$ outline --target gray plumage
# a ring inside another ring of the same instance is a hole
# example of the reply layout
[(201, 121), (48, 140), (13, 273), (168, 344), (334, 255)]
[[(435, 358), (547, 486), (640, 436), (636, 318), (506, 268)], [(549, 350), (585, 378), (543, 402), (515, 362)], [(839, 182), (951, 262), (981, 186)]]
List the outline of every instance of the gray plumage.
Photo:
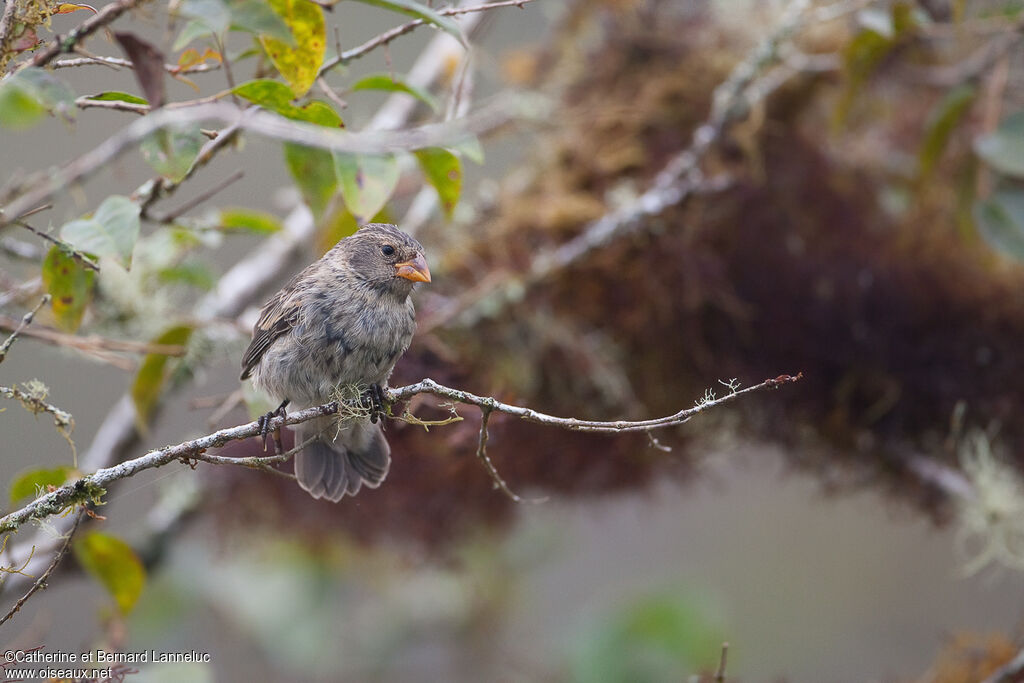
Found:
[[(415, 328), (415, 311), (410, 295), (416, 282), (431, 281), (420, 243), (391, 224), (370, 224), (342, 240), (318, 261), (307, 267), (265, 304), (253, 331), (253, 339), (243, 357), (241, 380), (251, 376), (257, 388), (300, 409), (330, 401), (338, 386), (385, 386), (394, 366), (410, 344)], [(363, 484), (375, 489), (387, 475), (391, 452), (379, 425), (364, 419), (339, 420), (326, 416), (296, 425), (296, 445), (313, 436), (315, 440), (295, 456), (295, 473), (300, 486), (316, 498), (338, 501), (346, 494), (355, 495)]]

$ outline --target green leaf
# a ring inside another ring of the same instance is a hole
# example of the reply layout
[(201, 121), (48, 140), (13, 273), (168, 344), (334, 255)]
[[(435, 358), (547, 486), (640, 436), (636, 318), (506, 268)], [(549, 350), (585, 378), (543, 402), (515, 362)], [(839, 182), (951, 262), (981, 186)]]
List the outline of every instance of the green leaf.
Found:
[[(132, 387), (131, 393), (136, 409), (136, 421), (141, 430), (145, 430), (147, 421), (160, 396), (169, 373), (168, 356), (160, 354), (147, 354), (140, 367)], [(177, 325), (168, 329), (151, 341), (155, 344), (166, 345), (183, 345), (187, 343), (194, 329), (187, 325)]]
[[(314, 214), (319, 217), (327, 206), (337, 186), (332, 157), (329, 152), (286, 142), (284, 149), (286, 163), (299, 188)], [(233, 91), (243, 98), (290, 119), (304, 121), (329, 127), (344, 127), (342, 119), (329, 104), (318, 101), (314, 101), (302, 106), (293, 104), (294, 94), (290, 88), (279, 82), (266, 79), (258, 79), (238, 85)]]
[(221, 35), (227, 30), (232, 20), (232, 14), (226, 3), (221, 0), (183, 0), (178, 6), (177, 15), (192, 20), (201, 24), (210, 32)]
[(455, 37), (463, 46), (467, 45), (464, 35), (456, 22), (450, 18), (440, 14), (434, 10), (413, 0), (357, 0), (360, 2), (398, 12), (424, 21), (437, 27)]
[(49, 469), (35, 469), (24, 472), (17, 476), (11, 485), (10, 494), (10, 504), (13, 505), (23, 499), (36, 497), (37, 491), (45, 492), (48, 486), (60, 486), (66, 482), (70, 473), (75, 470), (71, 467), (65, 465)]
[(197, 20), (190, 20), (185, 25), (172, 46), (172, 50), (176, 51), (180, 50), (198, 38), (214, 34), (205, 23)]
[[(360, 226), (356, 219), (344, 206), (338, 205), (329, 215), (318, 221), (315, 245), (317, 254), (322, 255), (335, 245), (338, 241), (355, 233)], [(394, 223), (394, 220), (385, 207), (368, 221), (375, 223)]]
[(217, 279), (213, 272), (205, 265), (199, 262), (189, 261), (177, 265), (157, 270), (157, 276), (160, 281), (169, 284), (181, 284), (191, 286), (206, 291), (210, 290), (215, 286)]
[(92, 298), (95, 273), (78, 262), (59, 246), (53, 246), (44, 260), (42, 268), (42, 280), (45, 288), (52, 298), (51, 307), (57, 323), (60, 328), (68, 332), (74, 332), (79, 326), (85, 310)]
[(865, 29), (856, 35), (847, 45), (842, 52), (845, 86), (834, 116), (834, 125), (843, 125), (853, 104), (864, 85), (880, 63), (895, 45), (894, 39), (871, 29)]
[(351, 86), (351, 91), (372, 90), (405, 93), (414, 97), (428, 106), (434, 111), (438, 111), (438, 102), (430, 93), (420, 88), (411, 85), (400, 79), (393, 78), (388, 74), (372, 74), (361, 79)]
[(327, 151), (303, 146), (291, 143), (284, 143), (284, 151), (286, 164), (306, 202), (315, 216), (320, 217), (326, 208), (338, 185), (332, 154)]
[(117, 537), (99, 532), (91, 532), (75, 539), (72, 545), (74, 555), (82, 568), (100, 582), (113, 597), (120, 611), (125, 614), (131, 611), (141, 594), (146, 580), (146, 573), (141, 561), (129, 545)]
[(111, 257), (126, 268), (130, 268), (132, 252), (140, 230), (140, 207), (125, 196), (113, 195), (103, 201), (91, 218), (79, 219), (65, 224), (61, 229), (60, 234), (62, 239), (79, 250), (102, 257)]
[(282, 115), (290, 118), (290, 113), (297, 108), (293, 103), (295, 96), (289, 87), (277, 81), (269, 79), (256, 79), (238, 85), (233, 89), (234, 93), (253, 103)]
[(344, 124), (341, 118), (333, 108), (328, 104), (319, 100), (314, 100), (299, 107), (294, 117), (299, 120), (327, 127), (345, 128)]
[(949, 91), (930, 113), (926, 122), (924, 137), (919, 154), (919, 172), (922, 177), (929, 175), (945, 149), (952, 132), (973, 103), (975, 91), (971, 85), (963, 85)]
[(233, 92), (247, 100), (290, 119), (303, 121), (329, 127), (344, 127), (342, 119), (329, 104), (316, 100), (301, 106), (294, 105), (295, 96), (289, 87), (279, 82), (267, 79), (258, 79), (235, 86)]
[(36, 97), (31, 87), (18, 81), (15, 75), (0, 84), (0, 125), (13, 129), (24, 129), (31, 126), (44, 116), (46, 110)]
[(450, 146), (453, 151), (464, 156), (475, 163), (479, 165), (484, 163), (484, 150), (477, 136), (469, 136)]
[(202, 148), (205, 139), (197, 125), (186, 128), (161, 128), (143, 140), (140, 147), (143, 158), (148, 165), (163, 176), (175, 182), (180, 182), (191, 167)]
[(41, 68), (27, 68), (20, 72), (14, 77), (27, 84), (32, 88), (33, 94), (46, 110), (67, 120), (73, 119), (78, 110), (75, 104), (75, 94), (71, 87), (52, 72)]
[(14, 129), (22, 129), (31, 126), (47, 112), (60, 116), (69, 121), (76, 114), (75, 96), (70, 87), (50, 72), (40, 68), (28, 68), (11, 76), (0, 84), (0, 125)]
[(114, 91), (106, 91), (89, 97), (86, 99), (100, 101), (120, 101), (132, 104), (148, 105), (148, 101), (144, 98), (124, 92)]
[(290, 86), (296, 97), (304, 95), (311, 87), (322, 63), (326, 50), (326, 29), (322, 9), (309, 0), (269, 0), (270, 5), (290, 29), (294, 40), (292, 44), (267, 36), (260, 36), (260, 41), (272, 62)]
[(252, 210), (241, 208), (234, 208), (230, 209), (221, 209), (218, 222), (221, 229), (246, 231), (258, 234), (269, 234), (280, 231), (282, 227), (279, 219), (275, 216), (266, 212)]
[(1024, 110), (1010, 115), (992, 133), (976, 138), (974, 145), (975, 153), (989, 165), (1001, 173), (1016, 177), (1024, 177)]
[(259, 36), (269, 37), (291, 46), (295, 46), (295, 40), (288, 26), (282, 19), (270, 6), (266, 0), (241, 0), (230, 3), (231, 23), (231, 28), (249, 32)]
[(393, 155), (360, 155), (339, 153), (333, 155), (335, 168), (343, 199), (347, 207), (360, 223), (365, 223), (384, 206), (394, 190), (399, 178), (399, 170), (397, 161)]
[(976, 226), (984, 240), (994, 249), (1018, 260), (1024, 261), (1024, 191), (1017, 189), (1007, 189), (995, 192), (989, 199), (976, 202), (973, 213)]
[(414, 153), (428, 182), (434, 187), (438, 194), (439, 200), (446, 216), (450, 219), (460, 196), (463, 176), (461, 161), (456, 155), (443, 148), (433, 147), (416, 150)]
[(681, 679), (680, 672), (707, 669), (714, 664), (721, 640), (709, 617), (691, 599), (669, 593), (646, 597), (605, 617), (598, 615), (591, 621), (570, 657), (571, 681), (593, 683), (609, 683), (621, 681), (665, 681)]

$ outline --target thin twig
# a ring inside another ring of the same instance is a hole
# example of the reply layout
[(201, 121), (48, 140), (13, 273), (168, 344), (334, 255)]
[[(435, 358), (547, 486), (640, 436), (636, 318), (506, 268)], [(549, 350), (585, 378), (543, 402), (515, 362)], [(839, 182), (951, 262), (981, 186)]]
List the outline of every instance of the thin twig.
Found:
[(194, 175), (196, 171), (208, 164), (215, 154), (224, 148), (234, 140), (240, 129), (239, 123), (235, 122), (220, 131), (208, 142), (203, 146), (192, 164), (181, 179), (173, 181), (161, 176), (149, 181), (136, 191), (135, 197), (140, 200), (140, 217), (149, 218), (149, 209), (156, 201), (171, 196), (183, 183)]
[[(58, 60), (51, 63), (50, 67), (55, 69), (79, 67), (89, 65), (101, 65), (119, 67), (134, 68), (133, 62), (123, 58), (93, 55), (83, 57)], [(183, 75), (197, 73), (203, 73), (217, 70), (221, 68), (220, 63), (214, 61), (193, 65), (189, 67), (182, 67), (171, 64), (164, 64), (164, 70), (173, 75)]]
[(34, 414), (45, 412), (54, 416), (54, 424), (58, 432), (67, 442), (70, 448), (75, 466), (77, 467), (77, 451), (71, 436), (75, 423), (71, 414), (46, 401), (48, 389), (38, 381), (34, 380), (22, 384), (23, 389), (16, 386), (9, 387), (0, 385), (0, 396), (14, 399), (20, 402), (25, 409)]
[[(221, 456), (207, 456), (206, 451), (211, 448), (219, 448), (230, 442), (259, 435), (263, 425), (255, 421), (243, 425), (219, 430), (208, 435), (152, 451), (146, 454), (97, 471), (64, 485), (0, 519), (0, 533), (15, 530), (30, 520), (41, 519), (57, 514), (71, 505), (100, 498), (111, 483), (178, 460), (210, 461), (225, 464)], [(720, 398), (703, 401), (696, 406), (663, 418), (636, 422), (622, 421), (595, 421), (557, 417), (441, 385), (429, 379), (398, 389), (386, 390), (388, 404), (424, 393), (432, 394), (457, 402), (476, 406), (483, 410), (506, 413), (527, 421), (577, 431), (620, 433), (665, 428), (683, 424), (696, 414), (732, 401), (746, 394), (770, 388), (775, 388), (798, 381), (802, 376), (782, 375), (751, 387), (730, 393)], [(265, 427), (271, 431), (319, 417), (337, 415), (340, 408), (355, 408), (360, 405), (358, 399), (342, 404), (332, 402), (270, 419)], [(227, 459), (231, 464), (268, 463), (281, 456), (253, 459)], [(481, 438), (485, 447), (487, 438), (484, 434)]]
[(0, 620), (0, 625), (2, 625), (13, 617), (35, 593), (46, 586), (46, 582), (63, 559), (68, 551), (73, 537), (78, 528), (85, 513), (84, 506), (78, 513), (60, 548), (47, 568), (39, 577), (22, 597), (18, 599), (12, 607)]
[(725, 683), (725, 673), (727, 661), (727, 657), (729, 646), (729, 642), (723, 642), (722, 645), (719, 665), (714, 679), (715, 683)]
[(244, 176), (244, 171), (238, 170), (227, 178), (223, 180), (204, 192), (190, 200), (181, 206), (165, 215), (154, 219), (157, 222), (165, 224), (173, 222), (182, 215), (192, 210), (197, 206), (210, 199), (223, 190)]
[(512, 491), (505, 480), (501, 477), (487, 452), (486, 447), (489, 439), (488, 422), (493, 410), (491, 406), (481, 407), (481, 420), (477, 450), (476, 454), (493, 480), (495, 486), (516, 503), (535, 502), (545, 502), (547, 498), (537, 499), (526, 499)]
[[(46, 233), (39, 230), (19, 219), (17, 219), (11, 222), (31, 232), (41, 238), (57, 246), (63, 250), (72, 258), (84, 267), (97, 272), (101, 271), (99, 266), (82, 252), (72, 247), (68, 244)], [(3, 217), (0, 215), (0, 226), (3, 226)]]
[(11, 334), (0, 346), (0, 364), (4, 361), (9, 350), (15, 340), (25, 329), (32, 321), (35, 315), (43, 306), (51, 301), (51, 296), (45, 293), (38, 304), (31, 310), (24, 315)]
[(53, 203), (48, 203), (29, 210), (19, 215), (18, 218), (22, 220), (41, 212), (49, 209), (53, 207)]

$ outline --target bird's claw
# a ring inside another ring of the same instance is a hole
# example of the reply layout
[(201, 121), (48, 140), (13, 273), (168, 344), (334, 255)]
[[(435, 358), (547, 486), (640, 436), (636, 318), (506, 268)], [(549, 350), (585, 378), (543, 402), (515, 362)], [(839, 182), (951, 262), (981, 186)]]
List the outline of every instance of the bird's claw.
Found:
[[(266, 413), (258, 418), (257, 423), (259, 427), (259, 432), (263, 442), (263, 448), (265, 452), (267, 449), (268, 438), (271, 433), (270, 424), (274, 417), (285, 417), (287, 414), (286, 408), (290, 400), (285, 400), (274, 410)], [(275, 435), (275, 446), (279, 446)], [(274, 430), (276, 436), (277, 430)]]
[(383, 387), (379, 384), (371, 384), (361, 398), (361, 404), (369, 410), (369, 416), (371, 423), (377, 423), (379, 419), (387, 414), (387, 408), (386, 399)]

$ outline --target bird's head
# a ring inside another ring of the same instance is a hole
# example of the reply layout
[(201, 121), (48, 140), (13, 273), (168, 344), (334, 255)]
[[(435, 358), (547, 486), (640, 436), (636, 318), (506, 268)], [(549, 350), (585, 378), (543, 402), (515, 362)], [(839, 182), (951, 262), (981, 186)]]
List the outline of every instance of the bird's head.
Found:
[(342, 247), (348, 265), (358, 278), (373, 286), (386, 289), (400, 295), (407, 295), (416, 282), (431, 282), (431, 275), (425, 259), (423, 248), (417, 240), (390, 224), (372, 223), (364, 226), (351, 236), (343, 240), (337, 247)]

